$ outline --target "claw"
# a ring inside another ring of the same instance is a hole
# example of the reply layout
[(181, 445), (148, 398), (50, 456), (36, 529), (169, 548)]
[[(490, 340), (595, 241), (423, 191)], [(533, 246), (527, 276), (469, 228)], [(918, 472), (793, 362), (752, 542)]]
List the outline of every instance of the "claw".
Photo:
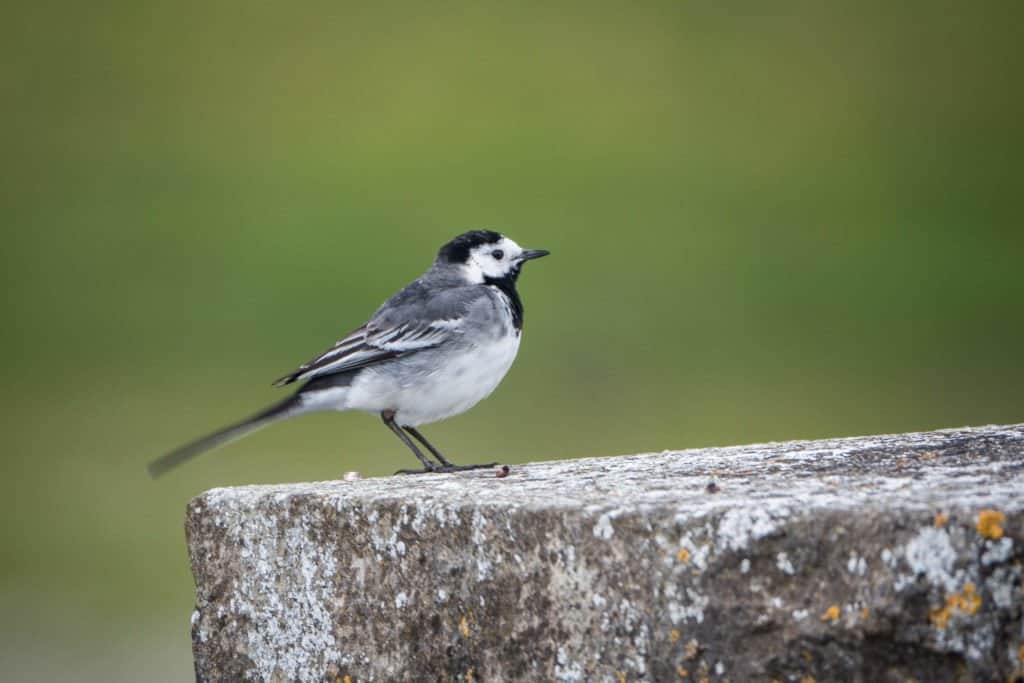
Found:
[(422, 474), (426, 474), (435, 472), (435, 469), (401, 469), (394, 472), (394, 475), (403, 475)]
[(395, 475), (404, 474), (450, 473), (482, 469), (487, 469), (496, 467), (498, 463), (488, 463), (486, 464), (464, 465), (441, 465), (428, 468), (412, 470), (413, 469), (402, 469), (395, 472)]
[(499, 463), (493, 462), (491, 463), (467, 465), (451, 465), (438, 468), (433, 471), (437, 472), (450, 473), (450, 472), (465, 471), (481, 469), (488, 469), (496, 467)]

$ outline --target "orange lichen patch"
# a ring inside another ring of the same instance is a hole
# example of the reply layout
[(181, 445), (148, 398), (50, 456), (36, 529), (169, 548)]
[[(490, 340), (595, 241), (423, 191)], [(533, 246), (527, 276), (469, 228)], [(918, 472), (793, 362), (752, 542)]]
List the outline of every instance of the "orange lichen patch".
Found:
[(470, 634), (469, 629), (467, 618), (463, 616), (460, 622), (460, 631), (463, 636), (464, 637), (468, 638)]
[(352, 680), (350, 675), (346, 674), (343, 679), (343, 683), (352, 683)]
[(867, 620), (869, 616), (870, 612), (869, 608), (865, 607), (861, 609), (860, 614), (862, 620)]
[(685, 660), (690, 661), (694, 659), (697, 655), (699, 651), (699, 645), (697, 639), (692, 639), (686, 643), (684, 656)]
[(962, 591), (949, 595), (943, 607), (930, 610), (929, 617), (932, 623), (936, 628), (941, 630), (946, 628), (951, 617), (956, 612), (968, 615), (974, 615), (979, 611), (982, 603), (981, 597), (976, 591), (975, 584), (968, 582), (964, 587)]
[(972, 583), (967, 583), (962, 592), (962, 609), (969, 615), (975, 615), (980, 609), (982, 602), (980, 595), (976, 591), (976, 586)]
[(831, 605), (820, 617), (822, 621), (831, 621), (834, 623), (839, 620), (840, 614), (840, 607), (837, 605)]
[(934, 627), (940, 630), (944, 630), (947, 626), (952, 612), (951, 606), (947, 603), (944, 607), (932, 609), (929, 614), (929, 617)]
[(1005, 521), (1005, 514), (997, 510), (987, 509), (979, 511), (976, 526), (978, 531), (982, 536), (992, 539), (999, 539), (1003, 537), (1004, 533), (1002, 525)]
[(941, 528), (945, 527), (948, 521), (948, 514), (941, 511), (935, 514), (933, 521), (935, 527)]
[(616, 676), (618, 681), (618, 683), (626, 683), (627, 679), (625, 673), (621, 672), (616, 672)]
[(688, 672), (686, 668), (685, 669), (682, 665), (678, 665), (677, 672), (680, 678), (685, 678), (688, 676)]
[(677, 554), (677, 561), (684, 563), (688, 563), (690, 559), (690, 552), (685, 548), (681, 548)]
[(670, 633), (670, 642), (675, 643), (679, 641), (681, 637), (681, 633), (678, 629), (673, 629)]
[(800, 678), (800, 683), (816, 683), (816, 679), (812, 676), (810, 675), (808, 675)]
[(805, 660), (809, 663), (813, 663), (813, 658), (810, 652), (806, 649), (802, 651), (802, 655)]
[(473, 668), (469, 668), (466, 673), (464, 677), (467, 682), (470, 683), (474, 680), (474, 672)]

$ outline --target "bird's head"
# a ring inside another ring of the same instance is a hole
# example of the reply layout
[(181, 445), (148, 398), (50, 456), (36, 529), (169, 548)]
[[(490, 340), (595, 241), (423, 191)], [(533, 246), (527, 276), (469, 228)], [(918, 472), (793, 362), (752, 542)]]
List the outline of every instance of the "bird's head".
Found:
[(548, 255), (549, 251), (524, 249), (512, 240), (494, 231), (488, 230), (475, 230), (461, 234), (450, 241), (441, 248), (435, 262), (438, 266), (456, 269), (468, 283), (479, 284), (489, 281), (509, 279), (514, 280), (518, 277), (521, 267), (526, 261)]

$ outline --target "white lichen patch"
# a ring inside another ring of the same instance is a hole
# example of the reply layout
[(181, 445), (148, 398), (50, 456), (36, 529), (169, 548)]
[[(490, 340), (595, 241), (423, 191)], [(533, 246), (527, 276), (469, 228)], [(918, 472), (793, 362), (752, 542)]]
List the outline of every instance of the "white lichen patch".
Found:
[[(997, 567), (985, 581), (985, 586), (994, 603), (998, 608), (1006, 609), (1023, 602), (1022, 597), (1021, 578), (1022, 570), (1020, 566), (1014, 565), (1013, 566)], [(1022, 640), (1024, 640), (1024, 632), (1022, 632)], [(1024, 623), (1021, 630), (1024, 631)]]
[(704, 611), (710, 602), (709, 597), (699, 593), (692, 588), (687, 587), (685, 591), (686, 602), (669, 601), (668, 606), (669, 616), (672, 623), (676, 625), (689, 621), (694, 621), (698, 623), (702, 623), (704, 619)]
[(476, 578), (478, 582), (485, 581), (491, 574), (493, 567), (492, 561), (483, 553), (478, 553), (475, 560), (476, 570)]
[(685, 550), (686, 565), (690, 566), (697, 570), (702, 571), (707, 568), (712, 548), (710, 543), (696, 543), (689, 533), (681, 536), (678, 544), (679, 548), (674, 554), (667, 552), (667, 564), (676, 566), (680, 565), (680, 554), (679, 550)]
[(790, 575), (795, 574), (795, 569), (786, 552), (782, 551), (777, 554), (776, 559), (776, 567), (785, 574)]
[(847, 564), (847, 570), (850, 574), (858, 576), (864, 576), (867, 570), (867, 564), (865, 558), (858, 556), (855, 552), (851, 552)]
[(555, 673), (556, 679), (564, 683), (577, 683), (585, 680), (585, 672), (583, 666), (578, 662), (571, 660), (569, 655), (564, 647), (559, 647), (556, 654)]
[(479, 547), (486, 541), (486, 534), (485, 530), (489, 522), (480, 508), (475, 508), (473, 511), (471, 524), (472, 534), (472, 540), (474, 544)]
[(1013, 552), (1013, 540), (1008, 537), (1004, 537), (996, 541), (989, 540), (985, 542), (986, 548), (981, 558), (982, 565), (987, 566), (1004, 563), (1010, 558)]
[(915, 575), (923, 575), (930, 583), (941, 586), (948, 594), (956, 590), (958, 581), (954, 573), (954, 566), (957, 559), (957, 555), (946, 529), (927, 526), (922, 528), (907, 544), (903, 552), (905, 561)]
[[(332, 611), (337, 561), (330, 549), (322, 547), (309, 537), (307, 521), (286, 516), (266, 515), (249, 517), (234, 530), (238, 537), (244, 537), (252, 547), (246, 567), (232, 584), (232, 593), (225, 599), (231, 614), (247, 618), (247, 653), (253, 664), (252, 677), (263, 681), (278, 677), (290, 680), (313, 680), (319, 673), (320, 662), (342, 662), (343, 658), (335, 640)], [(199, 638), (204, 641), (209, 636), (201, 633)]]
[(616, 512), (612, 511), (601, 514), (593, 528), (593, 535), (604, 540), (610, 540), (614, 535), (614, 528), (611, 521), (616, 517)]
[(476, 570), (476, 581), (481, 582), (491, 578), (494, 565), (501, 560), (490, 547), (487, 530), (490, 525), (490, 522), (480, 507), (473, 507), (470, 525), (472, 546), (471, 552)]
[(718, 547), (736, 551), (745, 549), (752, 542), (777, 533), (778, 529), (776, 521), (769, 512), (763, 509), (754, 507), (740, 507), (728, 510), (718, 522), (716, 539)]

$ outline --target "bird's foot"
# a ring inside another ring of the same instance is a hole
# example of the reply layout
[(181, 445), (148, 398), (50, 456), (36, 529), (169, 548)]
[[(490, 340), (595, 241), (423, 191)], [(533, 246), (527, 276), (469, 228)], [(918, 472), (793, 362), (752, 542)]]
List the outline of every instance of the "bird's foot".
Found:
[(429, 468), (417, 469), (402, 469), (395, 472), (396, 475), (401, 474), (417, 474), (440, 473), (449, 473), (482, 469), (487, 469), (496, 467), (498, 463), (494, 463), (467, 465), (456, 465), (451, 463), (443, 465), (433, 465)]

